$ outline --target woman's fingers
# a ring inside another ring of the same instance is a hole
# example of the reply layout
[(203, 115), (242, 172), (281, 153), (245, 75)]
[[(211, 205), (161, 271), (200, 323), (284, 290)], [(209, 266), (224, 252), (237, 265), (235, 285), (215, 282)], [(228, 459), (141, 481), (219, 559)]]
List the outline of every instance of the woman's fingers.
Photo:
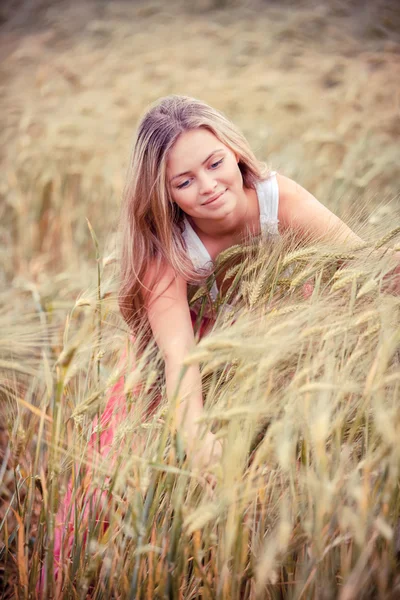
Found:
[(199, 475), (199, 481), (205, 489), (206, 493), (209, 497), (212, 497), (218, 481), (218, 467), (220, 470), (220, 465), (223, 449), (221, 440), (218, 440), (213, 433), (208, 432), (204, 438), (199, 442), (199, 446), (195, 449), (194, 453), (188, 456), (195, 474)]

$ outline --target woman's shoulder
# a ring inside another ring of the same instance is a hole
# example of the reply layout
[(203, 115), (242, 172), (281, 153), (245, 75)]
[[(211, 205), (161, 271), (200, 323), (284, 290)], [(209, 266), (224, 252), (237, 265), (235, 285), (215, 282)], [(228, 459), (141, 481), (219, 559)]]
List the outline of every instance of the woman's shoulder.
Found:
[(151, 329), (158, 345), (165, 357), (174, 355), (174, 340), (178, 339), (183, 342), (187, 339), (191, 340), (193, 336), (193, 329), (191, 323), (189, 306), (187, 298), (187, 284), (183, 277), (176, 272), (166, 261), (153, 260), (146, 272), (145, 283), (146, 287), (144, 303)]
[(297, 194), (302, 188), (299, 183), (280, 173), (274, 172), (275, 177), (279, 187), (280, 196), (293, 195)]
[(284, 227), (290, 225), (293, 219), (293, 216), (311, 195), (298, 183), (285, 175), (278, 173), (276, 176), (277, 183), (279, 190), (279, 221)]
[(143, 286), (147, 296), (152, 298), (157, 297), (166, 293), (177, 295), (186, 294), (187, 286), (187, 282), (173, 267), (165, 258), (154, 258), (149, 261), (143, 280)]

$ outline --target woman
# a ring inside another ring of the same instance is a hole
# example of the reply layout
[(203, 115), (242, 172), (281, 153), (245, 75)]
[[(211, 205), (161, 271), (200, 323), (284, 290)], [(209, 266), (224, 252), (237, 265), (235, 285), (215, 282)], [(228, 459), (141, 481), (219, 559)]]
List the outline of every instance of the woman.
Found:
[[(171, 399), (179, 385), (179, 403), (177, 409), (177, 423), (193, 465), (202, 469), (221, 456), (221, 445), (210, 430), (199, 443), (199, 420), (203, 412), (202, 385), (199, 365), (191, 365), (181, 379), (183, 361), (195, 343), (193, 323), (196, 316), (189, 308), (187, 284), (200, 284), (212, 272), (214, 259), (224, 250), (243, 241), (250, 235), (267, 237), (291, 230), (307, 239), (332, 239), (350, 245), (358, 245), (362, 240), (305, 189), (285, 176), (269, 171), (265, 165), (258, 162), (244, 137), (230, 121), (218, 111), (195, 99), (182, 96), (169, 96), (160, 100), (147, 111), (139, 125), (123, 199), (122, 216), (122, 248), (121, 267), (122, 277), (119, 300), (121, 312), (135, 337), (146, 321), (164, 359), (167, 395)], [(111, 391), (107, 405), (90, 443), (89, 454), (94, 449), (104, 456), (109, 452), (117, 426), (127, 414), (124, 381), (122, 377)], [(86, 486), (82, 486), (82, 499), (73, 496), (72, 486), (61, 504), (56, 521), (54, 554), (57, 574), (59, 559), (70, 555), (76, 503), (81, 501), (80, 518), (87, 518)], [(106, 512), (107, 499), (98, 489), (96, 500)], [(214, 300), (221, 282), (217, 280), (210, 292)], [(209, 317), (203, 321), (203, 334), (210, 322)]]
[[(211, 271), (213, 262), (222, 251), (244, 240), (247, 235), (274, 234), (291, 229), (308, 239), (330, 237), (348, 244), (357, 244), (362, 241), (345, 224), (298, 184), (284, 176), (270, 172), (266, 166), (258, 162), (243, 135), (224, 115), (200, 101), (185, 96), (170, 96), (160, 100), (146, 113), (139, 126), (123, 201), (122, 282), (120, 293), (120, 308), (123, 316), (132, 329), (143, 317), (148, 319), (153, 335), (164, 358), (167, 392), (169, 397), (174, 393), (185, 357), (194, 344), (193, 317), (190, 313), (187, 296), (187, 284), (200, 281)], [(178, 422), (190, 451), (191, 440), (198, 440), (198, 420), (203, 411), (201, 380), (199, 366), (190, 366), (180, 384), (180, 404), (178, 410)], [(199, 467), (220, 454), (221, 448), (216, 442), (210, 431), (204, 438), (201, 449), (192, 457)], [(210, 294), (215, 297), (218, 289), (215, 285)]]

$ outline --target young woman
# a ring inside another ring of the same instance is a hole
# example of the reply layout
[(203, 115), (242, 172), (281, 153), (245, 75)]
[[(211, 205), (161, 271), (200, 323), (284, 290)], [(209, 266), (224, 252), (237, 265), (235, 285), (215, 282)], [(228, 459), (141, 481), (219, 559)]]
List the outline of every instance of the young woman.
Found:
[[(193, 325), (195, 317), (188, 304), (188, 284), (200, 284), (212, 270), (215, 259), (224, 250), (245, 240), (249, 234), (268, 237), (291, 229), (307, 239), (332, 238), (347, 245), (356, 245), (362, 242), (345, 224), (297, 183), (282, 175), (272, 172), (256, 159), (246, 140), (236, 127), (222, 114), (199, 100), (182, 96), (169, 96), (160, 100), (146, 112), (139, 126), (130, 165), (122, 208), (122, 240), (120, 309), (134, 336), (146, 321), (164, 358), (167, 396), (172, 397), (179, 383), (179, 405), (177, 409), (177, 422), (194, 465), (201, 469), (220, 456), (221, 446), (210, 430), (198, 445), (199, 421), (203, 411), (202, 384), (199, 366), (192, 365), (179, 382), (184, 359), (195, 343)], [(117, 426), (127, 413), (123, 377), (112, 389), (98, 428), (92, 437), (91, 446), (104, 455), (108, 453)], [(58, 563), (71, 552), (76, 500), (71, 488), (61, 504), (56, 521), (54, 557), (58, 571)], [(211, 297), (216, 298), (220, 281), (211, 288)]]
[[(272, 172), (257, 160), (243, 135), (224, 115), (199, 100), (182, 96), (170, 96), (161, 99), (147, 112), (139, 125), (124, 196), (122, 214), (123, 237), (122, 244), (122, 283), (120, 293), (120, 307), (123, 317), (133, 329), (140, 319), (148, 319), (152, 332), (165, 361), (167, 396), (174, 394), (184, 358), (195, 343), (192, 321), (187, 295), (187, 283), (200, 282), (205, 273), (209, 273), (215, 259), (224, 250), (244, 240), (249, 235), (275, 235), (291, 228), (308, 239), (332, 236), (350, 245), (362, 242), (346, 225), (297, 183), (282, 175)], [(191, 365), (180, 384), (180, 404), (178, 410), (178, 423), (190, 449), (191, 440), (198, 440), (198, 420), (203, 410), (201, 378), (199, 367)], [(221, 448), (210, 431), (203, 441), (201, 449), (192, 459), (201, 466), (220, 453)], [(214, 298), (218, 290), (216, 284), (210, 293)]]

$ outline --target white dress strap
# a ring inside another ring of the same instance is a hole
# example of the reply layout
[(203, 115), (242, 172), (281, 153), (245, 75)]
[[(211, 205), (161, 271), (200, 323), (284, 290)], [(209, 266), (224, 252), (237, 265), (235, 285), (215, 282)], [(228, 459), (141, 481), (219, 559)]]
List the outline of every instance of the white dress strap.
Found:
[(259, 199), (260, 215), (260, 222), (262, 233), (268, 235), (279, 235), (278, 224), (279, 189), (276, 177), (276, 172), (271, 172), (270, 176), (256, 185), (257, 194)]

